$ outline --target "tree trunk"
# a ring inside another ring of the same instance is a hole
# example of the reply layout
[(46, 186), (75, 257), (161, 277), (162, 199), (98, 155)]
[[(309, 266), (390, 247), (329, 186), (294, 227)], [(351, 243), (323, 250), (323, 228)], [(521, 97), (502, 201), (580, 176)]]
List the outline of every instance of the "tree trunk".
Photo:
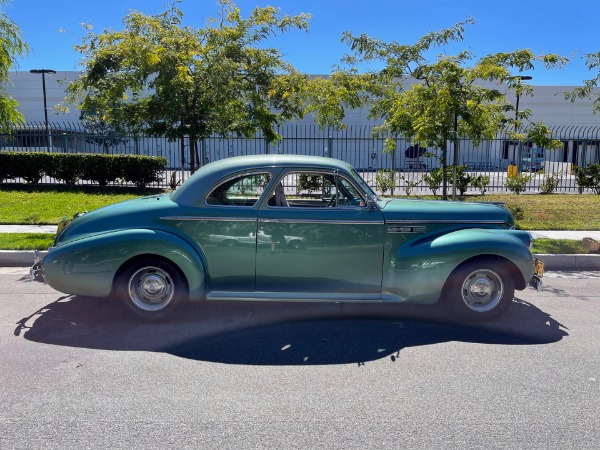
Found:
[(195, 144), (195, 140), (193, 136), (188, 136), (189, 144), (190, 164), (190, 168), (191, 174), (195, 173), (196, 167), (196, 159)]
[(442, 163), (442, 200), (448, 200), (447, 189), (447, 141), (445, 138), (442, 148), (442, 157), (441, 155)]

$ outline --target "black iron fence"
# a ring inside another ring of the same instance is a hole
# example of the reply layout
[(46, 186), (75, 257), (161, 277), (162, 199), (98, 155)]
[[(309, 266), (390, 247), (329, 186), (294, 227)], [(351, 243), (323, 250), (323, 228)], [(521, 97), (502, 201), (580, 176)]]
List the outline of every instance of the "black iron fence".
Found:
[[(286, 154), (315, 155), (337, 158), (351, 163), (374, 188), (377, 184), (377, 172), (383, 170), (393, 173), (395, 181), (394, 193), (401, 194), (409, 188), (415, 193), (431, 192), (426, 181), (428, 172), (440, 167), (440, 150), (435, 148), (422, 148), (402, 138), (396, 139), (396, 149), (391, 153), (384, 153), (384, 139), (373, 138), (373, 125), (348, 126), (345, 130), (322, 129), (312, 124), (289, 124), (278, 129), (283, 139), (270, 144), (259, 134), (250, 139), (234, 137), (226, 138), (215, 136), (196, 142), (196, 159), (200, 165), (228, 157), (255, 154)], [(537, 147), (531, 142), (517, 143), (502, 135), (475, 145), (469, 140), (460, 139), (456, 151), (456, 164), (465, 166), (468, 174), (489, 177), (488, 191), (505, 191), (508, 174), (524, 174), (527, 179), (525, 191), (538, 192), (550, 176), (558, 179), (556, 192), (578, 192), (572, 167), (600, 163), (600, 126), (556, 126), (551, 128), (553, 138), (563, 142), (563, 148), (551, 150)], [(81, 123), (50, 123), (47, 129), (45, 123), (32, 122), (13, 127), (9, 134), (0, 135), (0, 151), (46, 151), (70, 153), (98, 153), (161, 156), (167, 158), (169, 170), (160, 186), (167, 187), (189, 176), (189, 142), (145, 135), (129, 136), (106, 133), (90, 133)], [(449, 142), (448, 164), (454, 164), (454, 146)], [(469, 187), (468, 191), (476, 191), (476, 187)], [(186, 157), (182, 162), (182, 149)], [(22, 180), (6, 180), (10, 182), (18, 182)]]

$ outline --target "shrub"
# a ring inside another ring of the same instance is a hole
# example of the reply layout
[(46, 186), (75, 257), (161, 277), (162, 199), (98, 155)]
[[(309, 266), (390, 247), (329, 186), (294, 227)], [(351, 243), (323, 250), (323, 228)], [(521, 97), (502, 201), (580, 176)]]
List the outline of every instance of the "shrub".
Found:
[(97, 183), (101, 186), (105, 186), (113, 182), (122, 177), (121, 165), (119, 163), (118, 157), (102, 154), (90, 154), (83, 157), (83, 172), (82, 179), (88, 180)]
[(120, 155), (118, 156), (124, 181), (133, 183), (138, 187), (144, 187), (149, 184), (159, 182), (167, 166), (167, 159), (163, 157), (152, 157), (129, 155)]
[(161, 157), (119, 155), (75, 154), (31, 152), (0, 152), (0, 181), (9, 178), (23, 178), (27, 183), (34, 184), (39, 183), (43, 176), (47, 175), (69, 184), (74, 184), (80, 179), (94, 181), (102, 186), (121, 178), (139, 187), (143, 187), (151, 183), (159, 181), (166, 168), (168, 159)]
[(2, 183), (7, 179), (12, 178), (12, 176), (10, 170), (9, 161), (9, 157), (8, 153), (4, 152), (0, 152), (0, 183)]
[(28, 152), (9, 152), (7, 155), (8, 168), (7, 170), (10, 174), (11, 178), (21, 178), (30, 184), (38, 184), (46, 172), (47, 168), (50, 167), (52, 157), (50, 153)]
[(557, 173), (552, 173), (552, 175), (547, 176), (540, 185), (540, 189), (542, 194), (550, 194), (554, 192), (558, 186), (562, 178), (562, 175)]
[[(472, 176), (466, 172), (467, 168), (466, 164), (461, 166), (456, 166), (456, 188), (459, 192), (462, 197), (467, 189), (472, 179)], [(453, 184), (453, 166), (449, 166), (447, 169), (447, 177), (449, 184)]]
[(592, 190), (596, 194), (600, 194), (600, 164), (590, 164), (585, 167), (575, 167), (574, 170), (577, 184), (579, 188), (579, 192), (582, 193), (584, 188), (585, 190), (587, 188)]
[(76, 154), (49, 154), (49, 165), (45, 168), (45, 173), (50, 176), (69, 185), (74, 185), (77, 181), (83, 177), (84, 172), (82, 155)]
[(411, 195), (413, 189), (418, 186), (421, 182), (421, 180), (409, 179), (406, 178), (402, 176), (401, 179), (404, 180), (405, 185), (404, 186), (405, 191), (407, 196)]
[(481, 195), (484, 195), (490, 182), (490, 176), (478, 175), (474, 177), (473, 177), (471, 181), (471, 185), (476, 188), (480, 190)]
[(525, 191), (527, 183), (531, 180), (532, 176), (519, 173), (514, 176), (508, 177), (505, 182), (505, 186), (509, 189), (508, 190), (518, 195), (522, 192)]
[(443, 179), (443, 172), (441, 168), (437, 168), (432, 170), (428, 173), (423, 176), (423, 180), (428, 187), (433, 191), (434, 196), (436, 195), (437, 191), (441, 186)]
[(389, 190), (391, 194), (396, 185), (395, 176), (395, 172), (391, 170), (387, 169), (377, 170), (376, 177), (376, 189), (380, 191), (383, 195)]

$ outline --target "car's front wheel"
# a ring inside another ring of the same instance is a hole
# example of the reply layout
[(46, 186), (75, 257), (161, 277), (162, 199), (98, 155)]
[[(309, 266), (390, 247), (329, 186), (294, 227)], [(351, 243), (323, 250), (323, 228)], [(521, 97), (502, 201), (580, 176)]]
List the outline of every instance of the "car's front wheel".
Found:
[(514, 283), (505, 262), (486, 258), (467, 262), (457, 268), (452, 274), (447, 285), (448, 289), (447, 294), (448, 305), (455, 318), (471, 321), (482, 321), (494, 319), (504, 313), (510, 305), (514, 296)]
[(177, 267), (170, 262), (159, 258), (152, 257), (137, 260), (128, 264), (117, 276), (115, 280), (115, 292), (128, 309), (137, 316), (149, 320), (161, 320), (178, 305), (182, 302), (187, 291), (185, 279)]

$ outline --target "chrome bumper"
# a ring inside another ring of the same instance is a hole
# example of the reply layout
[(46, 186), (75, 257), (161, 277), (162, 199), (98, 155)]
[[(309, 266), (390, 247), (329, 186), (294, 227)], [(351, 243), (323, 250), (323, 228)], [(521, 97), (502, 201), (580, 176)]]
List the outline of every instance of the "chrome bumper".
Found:
[(43, 275), (41, 263), (42, 263), (42, 258), (38, 250), (35, 250), (34, 255), (34, 263), (29, 271), (29, 276), (31, 281), (45, 281)]
[(538, 292), (542, 289), (543, 285), (542, 279), (544, 274), (544, 262), (538, 258), (534, 258), (534, 272), (533, 276), (529, 282), (529, 285), (536, 289)]

